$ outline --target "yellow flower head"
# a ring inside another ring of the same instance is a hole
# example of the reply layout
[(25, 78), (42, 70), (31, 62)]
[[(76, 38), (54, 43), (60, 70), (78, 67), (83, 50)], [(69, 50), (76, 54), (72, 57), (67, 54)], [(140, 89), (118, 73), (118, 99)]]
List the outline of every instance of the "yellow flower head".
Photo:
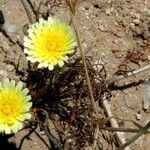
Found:
[(24, 52), (28, 55), (27, 59), (34, 63), (34, 62), (38, 62), (39, 63), (38, 68), (47, 67), (50, 69), (48, 70), (53, 70), (55, 65), (59, 65), (61, 68), (64, 64), (64, 62), (68, 60), (68, 58), (67, 54), (68, 54), (72, 53), (74, 48), (76, 45), (76, 39), (74, 31), (68, 24), (54, 17), (49, 17), (48, 20), (41, 19), (36, 23), (31, 26), (28, 31), (28, 35), (24, 39), (24, 45), (25, 47)]
[(32, 104), (33, 103), (29, 102), (31, 100), (31, 96), (28, 95), (28, 89), (26, 88), (23, 89), (23, 83), (21, 82), (16, 83), (14, 80), (10, 80), (7, 78), (6, 78), (1, 82), (0, 83), (0, 132), (7, 134), (19, 132), (18, 131), (23, 128), (23, 121), (27, 119), (31, 119), (31, 115), (29, 112), (30, 107), (31, 109)]

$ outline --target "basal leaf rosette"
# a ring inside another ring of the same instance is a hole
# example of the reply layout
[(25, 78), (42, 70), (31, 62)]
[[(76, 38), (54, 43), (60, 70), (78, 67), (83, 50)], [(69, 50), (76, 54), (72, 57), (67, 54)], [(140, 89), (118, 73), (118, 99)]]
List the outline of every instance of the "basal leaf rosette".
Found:
[(77, 45), (75, 33), (71, 26), (55, 17), (49, 17), (47, 21), (41, 18), (38, 22), (32, 25), (31, 26), (28, 31), (28, 36), (25, 36), (24, 41), (24, 48), (25, 46), (24, 52), (28, 55), (27, 58), (30, 61), (34, 63), (34, 62), (38, 62), (38, 68), (46, 67), (50, 70), (54, 70), (54, 66), (58, 65), (61, 68), (68, 59), (68, 54), (70, 54), (74, 51), (74, 47)]
[(23, 88), (23, 83), (21, 82), (16, 83), (14, 80), (10, 80), (7, 78), (4, 79), (4, 80), (0, 82), (0, 132), (3, 133), (8, 134), (15, 133), (22, 129), (23, 127), (23, 122), (27, 119), (31, 119), (31, 115), (29, 112), (30, 109), (32, 105), (31, 101), (30, 103), (31, 97), (28, 93), (29, 92), (27, 88)]

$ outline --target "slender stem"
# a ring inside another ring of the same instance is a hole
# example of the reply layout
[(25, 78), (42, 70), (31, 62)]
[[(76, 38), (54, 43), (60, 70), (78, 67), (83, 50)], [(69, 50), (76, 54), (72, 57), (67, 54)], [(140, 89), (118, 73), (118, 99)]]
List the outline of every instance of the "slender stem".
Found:
[(75, 31), (78, 45), (78, 47), (80, 51), (80, 53), (84, 67), (85, 75), (86, 75), (86, 79), (88, 87), (90, 93), (91, 101), (92, 104), (97, 117), (98, 117), (98, 115), (97, 106), (96, 106), (93, 94), (92, 85), (91, 87), (90, 79), (87, 67), (86, 62), (85, 56), (82, 48), (79, 36), (78, 30), (77, 30), (75, 18), (72, 12), (71, 13), (71, 9), (70, 11), (71, 17), (73, 26)]
[(45, 113), (45, 118), (44, 122), (41, 122), (40, 120), (41, 125), (42, 123), (43, 129), (46, 135), (50, 141), (50, 142), (54, 144), (55, 148), (58, 150), (64, 150), (63, 146), (62, 145), (59, 141), (59, 140), (54, 137), (51, 133), (48, 128), (48, 117), (49, 119), (48, 114), (44, 109), (39, 109), (37, 110), (41, 111)]
[(138, 74), (149, 69), (150, 69), (150, 64), (149, 64), (145, 66), (137, 69), (131, 72), (128, 72), (125, 76), (123, 75), (115, 76), (114, 78), (110, 79), (109, 79), (105, 82), (108, 83), (110, 86), (110, 84), (118, 81), (124, 79), (128, 77), (130, 77), (134, 75)]
[[(93, 97), (93, 92), (91, 84), (89, 75), (87, 67), (86, 62), (85, 56), (81, 45), (79, 34), (77, 28), (75, 14), (75, 8), (71, 7), (70, 6), (73, 6), (73, 4), (71, 0), (70, 2), (67, 0), (66, 1), (69, 5), (69, 8), (70, 13), (73, 27), (74, 27), (75, 32), (77, 40), (79, 51), (80, 49), (80, 56), (81, 56), (84, 67), (85, 74), (88, 87), (90, 95), (90, 101), (92, 105), (95, 112), (97, 118), (99, 118), (99, 115), (97, 106), (95, 102), (94, 95)], [(93, 143), (93, 148), (94, 150), (97, 144), (99, 129), (98, 125), (96, 125), (96, 128), (94, 134), (94, 139), (95, 139)]]
[(118, 150), (122, 150), (123, 149), (132, 143), (141, 136), (141, 135), (146, 133), (150, 127), (150, 122), (148, 122), (146, 126), (140, 129), (140, 131), (130, 139), (120, 147), (119, 148)]
[(21, 2), (25, 10), (29, 20), (31, 24), (34, 23), (33, 18), (32, 20), (31, 14), (25, 1), (26, 0), (21, 0)]
[(140, 131), (140, 129), (136, 129), (132, 128), (134, 129), (130, 128), (122, 128), (118, 127), (120, 128), (114, 127), (105, 127), (101, 126), (103, 127), (98, 127), (102, 130), (114, 131), (119, 132), (132, 132), (136, 133)]

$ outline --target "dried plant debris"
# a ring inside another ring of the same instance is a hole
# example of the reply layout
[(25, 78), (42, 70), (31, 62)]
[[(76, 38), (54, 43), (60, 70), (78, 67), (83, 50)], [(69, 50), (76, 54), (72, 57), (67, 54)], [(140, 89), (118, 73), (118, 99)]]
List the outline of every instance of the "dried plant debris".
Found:
[[(27, 85), (30, 90), (32, 96), (34, 100), (34, 104), (37, 109), (42, 108), (46, 110), (49, 114), (49, 115), (53, 114), (58, 116), (60, 121), (63, 121), (64, 127), (65, 129), (67, 125), (67, 133), (65, 134), (67, 145), (68, 141), (67, 139), (70, 138), (75, 142), (71, 143), (76, 147), (80, 148), (84, 146), (87, 142), (92, 144), (93, 140), (95, 124), (90, 123), (93, 116), (93, 109), (91, 104), (89, 101), (90, 96), (88, 91), (87, 84), (85, 78), (85, 74), (83, 68), (83, 64), (77, 59), (74, 63), (66, 65), (63, 69), (56, 70), (52, 73), (45, 69), (41, 70), (33, 71), (29, 72), (29, 76), (27, 81)], [(88, 69), (91, 70), (90, 77), (93, 85), (97, 85), (94, 79), (94, 73), (91, 73), (95, 71), (91, 66), (90, 61), (89, 62)], [(95, 100), (100, 99), (96, 93), (98, 92), (98, 87), (94, 87), (93, 91), (95, 96)], [(103, 75), (100, 76), (104, 78)]]
[(140, 46), (140, 48), (136, 50), (132, 51), (128, 51), (125, 58), (122, 63), (118, 66), (118, 71), (114, 74), (120, 75), (120, 74), (124, 75), (128, 72), (131, 71), (135, 70), (131, 68), (133, 67), (129, 67), (133, 65), (131, 64), (135, 64), (139, 67), (140, 67), (140, 63), (146, 61), (148, 62), (149, 57), (148, 59), (148, 57), (150, 53), (150, 46), (149, 44), (145, 44), (142, 46)]
[(35, 3), (31, 1), (30, 2), (30, 3), (32, 10), (34, 13), (37, 21), (40, 19), (38, 18), (42, 18), (41, 17), (46, 19), (50, 16), (53, 16), (54, 14), (54, 9), (55, 7), (59, 7), (63, 2), (63, 0), (49, 0), (51, 1), (47, 0), (41, 0), (39, 3), (35, 2)]

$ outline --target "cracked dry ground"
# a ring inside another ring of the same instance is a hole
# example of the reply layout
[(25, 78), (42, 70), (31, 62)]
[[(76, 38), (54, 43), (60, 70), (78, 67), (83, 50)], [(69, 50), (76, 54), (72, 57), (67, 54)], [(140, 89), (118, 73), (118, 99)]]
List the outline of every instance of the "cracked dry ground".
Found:
[[(83, 48), (93, 65), (99, 63), (104, 66), (107, 74), (107, 78), (113, 77), (113, 75), (121, 68), (118, 68), (125, 59), (128, 53), (139, 52), (150, 42), (150, 0), (87, 0), (83, 0), (77, 5), (76, 12), (76, 16), (78, 20), (78, 28)], [(29, 23), (29, 19), (25, 10), (20, 0), (0, 0), (0, 10), (2, 10), (5, 16), (5, 20), (15, 27), (15, 31), (6, 30), (8, 37), (1, 32), (0, 33), (0, 79), (7, 77), (18, 81), (21, 80), (26, 82), (28, 75), (29, 63), (27, 60), (22, 48), (23, 38), (25, 34), (25, 28)], [(150, 119), (149, 109), (146, 112), (143, 108), (143, 99), (142, 91), (143, 87), (142, 84), (136, 84), (140, 80), (145, 80), (150, 78), (150, 72), (149, 70), (140, 74), (118, 82), (119, 89), (110, 89), (111, 97), (109, 100), (110, 107), (112, 112), (115, 117), (121, 118), (138, 122), (140, 125), (144, 126)], [(70, 21), (70, 16), (68, 10), (62, 0), (61, 2), (52, 0), (49, 5), (42, 5), (39, 10), (42, 15), (49, 9), (50, 10), (48, 15), (55, 15), (63, 20)], [(104, 131), (100, 131), (96, 149), (110, 150), (114, 149), (115, 137), (113, 132)], [(78, 137), (73, 137), (69, 131), (64, 131), (65, 136), (71, 137), (66, 148), (75, 150), (82, 149), (91, 149), (89, 140), (85, 141), (84, 136)], [(28, 137), (30, 138), (25, 139), (22, 146), (21, 150), (27, 150), (31, 149), (36, 150), (47, 150), (47, 147), (34, 132)], [(129, 70), (133, 70), (150, 63), (150, 48), (147, 49), (141, 57), (132, 61), (125, 62)], [(130, 149), (137, 150), (150, 150), (150, 135), (147, 134), (140, 137), (140, 138), (130, 145)], [(29, 131), (26, 129), (9, 138), (9, 145), (7, 142), (7, 149), (15, 149), (14, 142), (18, 148), (18, 146), (21, 140)], [(137, 128), (133, 123), (127, 121), (117, 120), (120, 127), (131, 128)], [(59, 136), (55, 129), (56, 129), (55, 125), (50, 120), (50, 129), (53, 130), (53, 134), (57, 137)], [(47, 137), (38, 128), (37, 131), (44, 140), (48, 143)], [(41, 0), (30, 0), (31, 3), (37, 8)], [(125, 139), (131, 138), (134, 133), (125, 133)], [(32, 17), (34, 21), (34, 15), (28, 3), (26, 4), (31, 13)], [(51, 5), (56, 2), (59, 5)], [(100, 117), (105, 117), (102, 113)], [(99, 111), (103, 112), (102, 107)], [(78, 49), (76, 54), (78, 56)], [(74, 128), (69, 130), (76, 130)], [(134, 82), (135, 84), (129, 84)], [(45, 0), (43, 0), (44, 4)]]

